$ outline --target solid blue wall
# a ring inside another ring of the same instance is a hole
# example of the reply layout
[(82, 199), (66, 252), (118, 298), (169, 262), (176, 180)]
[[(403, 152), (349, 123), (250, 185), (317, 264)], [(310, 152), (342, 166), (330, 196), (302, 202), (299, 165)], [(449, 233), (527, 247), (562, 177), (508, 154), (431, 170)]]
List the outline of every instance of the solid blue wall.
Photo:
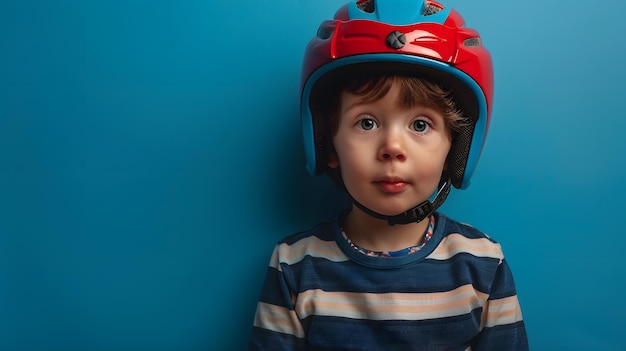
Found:
[[(344, 0), (307, 1), (141, 1), (23, 0), (0, 4), (0, 350), (244, 350), (262, 278), (275, 240), (327, 218), (346, 201), (326, 179), (309, 177), (304, 170), (298, 116), (299, 67), (304, 47), (323, 19), (329, 18)], [(611, 0), (594, 7), (584, 1), (557, 1), (540, 3), (448, 0), (447, 4), (461, 11), (470, 26), (479, 30), (494, 59), (496, 74), (495, 108), (489, 138), (471, 188), (453, 192), (444, 209), (449, 215), (477, 226), (501, 242), (513, 268), (533, 350), (624, 350), (626, 345), (621, 333), (626, 321), (626, 305), (621, 290), (626, 282), (622, 220), (626, 190), (623, 89), (626, 80), (623, 1)]]

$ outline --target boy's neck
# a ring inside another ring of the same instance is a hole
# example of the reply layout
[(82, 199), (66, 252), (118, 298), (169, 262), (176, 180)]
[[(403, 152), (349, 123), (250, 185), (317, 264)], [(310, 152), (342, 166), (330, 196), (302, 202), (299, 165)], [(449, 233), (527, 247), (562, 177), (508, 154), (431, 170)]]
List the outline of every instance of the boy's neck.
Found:
[(343, 225), (344, 231), (350, 240), (357, 245), (365, 249), (373, 251), (395, 251), (417, 245), (421, 242), (423, 238), (428, 225), (428, 220), (426, 219), (418, 223), (405, 224), (401, 225), (389, 225), (386, 220), (379, 219), (366, 214), (357, 207), (353, 206), (352, 210), (347, 216)]

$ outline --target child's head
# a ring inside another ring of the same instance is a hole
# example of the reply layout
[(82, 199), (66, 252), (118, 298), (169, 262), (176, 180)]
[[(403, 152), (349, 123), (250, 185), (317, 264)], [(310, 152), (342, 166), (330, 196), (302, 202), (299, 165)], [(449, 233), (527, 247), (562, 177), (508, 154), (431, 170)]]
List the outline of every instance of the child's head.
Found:
[(436, 84), (416, 77), (394, 76), (374, 76), (366, 79), (346, 80), (346, 84), (338, 84), (339, 92), (334, 104), (330, 102), (327, 121), (329, 133), (328, 174), (345, 187), (355, 203), (384, 216), (393, 216), (416, 206), (428, 199), (438, 187), (444, 171), (454, 132), (462, 125), (463, 119), (448, 93)]
[(359, 103), (375, 103), (386, 99), (390, 91), (394, 91), (394, 100), (386, 102), (405, 110), (418, 106), (432, 109), (442, 116), (444, 134), (450, 144), (444, 158), (437, 195), (433, 200), (417, 207), (403, 209), (414, 214), (395, 223), (418, 221), (441, 204), (447, 195), (450, 185), (463, 189), (467, 187), (479, 157), (488, 127), (492, 94), (492, 66), (489, 54), (482, 46), (478, 33), (464, 26), (464, 21), (458, 13), (430, 0), (423, 0), (416, 3), (399, 0), (356, 0), (338, 10), (333, 20), (322, 22), (316, 37), (308, 45), (303, 64), (301, 104), (302, 121), (308, 170), (314, 174), (329, 173), (341, 181), (342, 171), (335, 159), (338, 155), (336, 138), (342, 121), (342, 105), (347, 95)]
[[(450, 143), (463, 127), (467, 126), (469, 122), (458, 108), (450, 91), (438, 84), (427, 79), (416, 76), (389, 74), (382, 72), (369, 72), (350, 76), (344, 75), (334, 80), (326, 90), (326, 100), (315, 113), (321, 115), (314, 119), (322, 124), (317, 128), (325, 130), (324, 134), (328, 136), (325, 144), (325, 148), (329, 158), (334, 160), (338, 157), (335, 145), (340, 122), (345, 105), (357, 103), (362, 105), (382, 103), (389, 103), (385, 99), (394, 88), (393, 100), (389, 102), (394, 109), (405, 111), (420, 107), (427, 108), (433, 110), (442, 116), (444, 134)], [(329, 167), (327, 174), (339, 184), (344, 184), (340, 167)], [(446, 156), (451, 145), (447, 145)], [(348, 102), (346, 96), (352, 97)]]

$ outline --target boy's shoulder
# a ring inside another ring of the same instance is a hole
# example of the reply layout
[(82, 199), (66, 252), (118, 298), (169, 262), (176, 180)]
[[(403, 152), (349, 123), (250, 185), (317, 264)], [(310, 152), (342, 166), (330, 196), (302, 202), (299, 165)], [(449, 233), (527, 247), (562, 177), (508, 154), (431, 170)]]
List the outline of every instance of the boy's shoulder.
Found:
[(504, 257), (501, 246), (498, 242), (485, 233), (471, 225), (450, 218), (438, 212), (439, 222), (445, 226), (443, 230), (442, 237), (440, 242), (434, 253), (435, 255), (439, 254), (454, 255), (461, 252), (468, 253), (474, 256), (495, 258), (501, 261)]
[(334, 227), (335, 221), (329, 220), (317, 224), (311, 228), (289, 235), (281, 239), (278, 243), (279, 244), (293, 245), (298, 242), (305, 241), (315, 240), (330, 241), (334, 241)]
[(442, 213), (438, 212), (437, 213), (439, 221), (445, 223), (446, 229), (446, 235), (453, 233), (460, 234), (470, 239), (486, 239), (496, 244), (498, 243), (487, 234), (470, 224), (453, 219)]
[(316, 260), (320, 259), (332, 262), (342, 262), (348, 260), (336, 243), (335, 238), (337, 227), (337, 219), (330, 221), (322, 222), (308, 230), (299, 232), (288, 236), (279, 241), (275, 249), (275, 254), (277, 262), (293, 265), (308, 260)]

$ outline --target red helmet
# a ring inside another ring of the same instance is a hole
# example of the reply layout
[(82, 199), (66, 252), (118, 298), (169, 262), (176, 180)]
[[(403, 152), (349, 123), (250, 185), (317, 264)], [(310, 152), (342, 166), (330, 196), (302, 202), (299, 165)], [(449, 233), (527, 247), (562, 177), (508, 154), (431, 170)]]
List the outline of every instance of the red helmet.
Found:
[(462, 189), (466, 188), (480, 156), (489, 125), (493, 93), (493, 69), (490, 54), (483, 46), (479, 35), (475, 30), (464, 27), (464, 20), (456, 11), (431, 0), (355, 0), (345, 5), (336, 12), (333, 20), (324, 21), (306, 48), (302, 69), (301, 98), (301, 117), (307, 163), (307, 168), (311, 174), (321, 174), (327, 170), (327, 143), (330, 137), (319, 121), (325, 117), (316, 112), (325, 90), (333, 76), (344, 71), (372, 70), (421, 76), (437, 82), (452, 91), (453, 98), (465, 116), (473, 122), (462, 128), (453, 141), (448, 160), (449, 178), (454, 186)]

